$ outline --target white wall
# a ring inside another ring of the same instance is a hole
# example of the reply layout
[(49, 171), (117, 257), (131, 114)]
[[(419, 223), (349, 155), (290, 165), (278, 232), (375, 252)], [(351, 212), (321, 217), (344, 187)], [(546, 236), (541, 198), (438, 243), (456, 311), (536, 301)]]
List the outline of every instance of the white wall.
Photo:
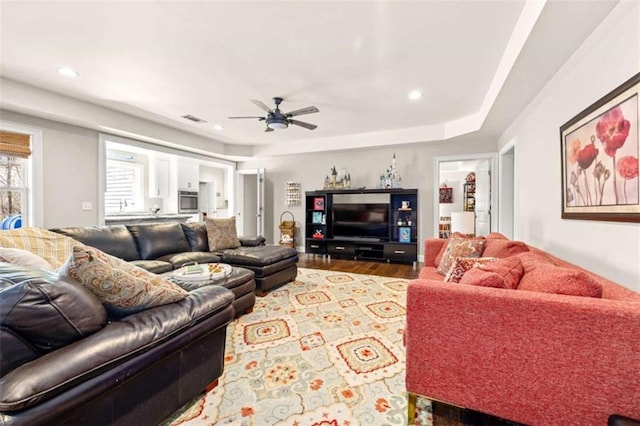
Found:
[[(238, 169), (251, 169), (264, 167), (266, 180), (265, 233), (268, 242), (277, 243), (280, 233), (278, 226), (281, 213), (287, 209), (294, 214), (296, 221), (296, 247), (302, 251), (304, 247), (304, 201), (299, 207), (286, 207), (285, 186), (286, 182), (300, 182), (302, 192), (322, 189), (325, 177), (331, 173), (331, 167), (335, 166), (337, 170), (344, 169), (352, 176), (351, 188), (377, 188), (380, 175), (391, 165), (393, 153), (397, 156), (396, 166), (403, 180), (403, 187), (408, 189), (415, 188), (419, 189), (419, 241), (434, 235), (433, 222), (433, 188), (439, 185), (433, 182), (433, 157), (446, 155), (495, 152), (496, 141), (473, 140), (468, 142), (452, 141), (441, 143), (427, 143), (399, 146), (392, 148), (376, 148), (340, 151), (276, 157), (240, 163)], [(419, 249), (420, 254), (423, 249), (421, 243)]]
[[(42, 130), (43, 142), (43, 228), (70, 226), (89, 226), (98, 224), (98, 182), (97, 178), (98, 158), (98, 133), (95, 131), (20, 114), (1, 110), (1, 117), (3, 121), (28, 125)], [(82, 202), (91, 202), (94, 210), (88, 211), (82, 211)]]
[(502, 136), (499, 144), (503, 146), (511, 140), (515, 140), (516, 199), (515, 216), (515, 237), (635, 290), (640, 292), (640, 224), (561, 219), (561, 172), (559, 127), (580, 112), (635, 74), (640, 68), (640, 1), (619, 2), (612, 12), (590, 36)]

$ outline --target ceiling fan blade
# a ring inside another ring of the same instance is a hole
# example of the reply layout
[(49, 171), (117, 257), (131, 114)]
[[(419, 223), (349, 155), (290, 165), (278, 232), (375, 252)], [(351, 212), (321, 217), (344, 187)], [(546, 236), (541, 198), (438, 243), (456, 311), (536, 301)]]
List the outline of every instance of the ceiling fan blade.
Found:
[(266, 127), (265, 130), (265, 132), (272, 132), (275, 130), (269, 127)]
[(251, 100), (251, 102), (252, 102), (260, 108), (267, 112), (272, 112), (272, 111), (267, 105), (262, 102), (258, 100)]
[(231, 119), (264, 119), (264, 117), (258, 116), (234, 116), (230, 117), (227, 118)]
[(291, 124), (306, 128), (306, 129), (313, 130), (317, 128), (317, 125), (312, 124), (296, 120), (291, 119), (287, 121)]
[(316, 113), (320, 111), (319, 110), (318, 108), (314, 106), (309, 106), (304, 108), (303, 108), (292, 111), (285, 114), (287, 117), (291, 117), (306, 114)]

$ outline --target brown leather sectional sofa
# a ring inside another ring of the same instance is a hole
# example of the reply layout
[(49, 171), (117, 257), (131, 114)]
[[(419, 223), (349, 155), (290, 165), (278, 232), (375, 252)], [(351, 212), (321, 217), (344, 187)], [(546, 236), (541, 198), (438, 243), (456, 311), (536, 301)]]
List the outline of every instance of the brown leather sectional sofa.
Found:
[(206, 227), (203, 222), (188, 223), (166, 222), (160, 223), (129, 225), (118, 225), (99, 227), (77, 227), (53, 229), (51, 230), (75, 239), (85, 244), (99, 249), (107, 253), (123, 259), (152, 272), (160, 274), (180, 267), (187, 262), (205, 263), (218, 261), (253, 271), (256, 284), (256, 291), (260, 296), (271, 289), (291, 281), (297, 276), (297, 253), (295, 249), (276, 245), (264, 245), (264, 238), (240, 238), (241, 247), (211, 253), (209, 249)]

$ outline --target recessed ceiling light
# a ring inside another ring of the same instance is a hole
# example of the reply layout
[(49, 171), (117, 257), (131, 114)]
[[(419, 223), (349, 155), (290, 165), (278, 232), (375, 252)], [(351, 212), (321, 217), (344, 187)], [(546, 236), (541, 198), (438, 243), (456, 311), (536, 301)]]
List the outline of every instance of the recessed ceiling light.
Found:
[(78, 77), (79, 75), (80, 74), (71, 68), (67, 67), (63, 67), (58, 69), (59, 74), (69, 77)]
[(219, 131), (223, 130), (224, 128), (223, 126), (219, 124), (216, 124), (213, 126), (214, 130)]
[(421, 98), (422, 96), (422, 92), (418, 90), (412, 90), (408, 95), (409, 99), (412, 100), (417, 100)]

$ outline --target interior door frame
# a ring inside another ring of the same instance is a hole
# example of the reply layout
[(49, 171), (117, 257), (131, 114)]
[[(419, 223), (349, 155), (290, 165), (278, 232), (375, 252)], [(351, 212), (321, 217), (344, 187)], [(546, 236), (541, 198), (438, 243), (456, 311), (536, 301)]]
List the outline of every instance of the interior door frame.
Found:
[[(498, 232), (502, 233), (509, 238), (514, 239), (517, 234), (517, 223), (515, 219), (517, 218), (517, 201), (518, 197), (516, 181), (516, 163), (515, 159), (516, 153), (516, 140), (513, 139), (508, 142), (500, 149), (498, 159), (499, 186), (498, 188), (500, 200), (498, 214)], [(503, 229), (510, 219), (511, 225), (511, 231), (512, 235), (509, 235), (509, 230)], [(511, 191), (508, 190), (507, 181), (511, 186)], [(508, 160), (510, 165), (506, 166)], [(511, 156), (511, 160), (506, 159)]]
[(439, 238), (439, 205), (440, 169), (440, 163), (456, 161), (470, 161), (484, 159), (488, 159), (490, 163), (491, 177), (491, 193), (490, 197), (491, 219), (491, 229), (494, 230), (498, 229), (498, 215), (494, 213), (498, 211), (498, 198), (496, 189), (498, 188), (498, 180), (497, 165), (498, 157), (497, 153), (480, 153), (476, 154), (472, 154), (437, 156), (433, 158), (433, 238)]
[(244, 169), (236, 170), (237, 192), (236, 201), (236, 209), (234, 213), (236, 219), (236, 223), (238, 235), (243, 235), (244, 229), (243, 217), (241, 215), (244, 209), (244, 177), (248, 175), (255, 175), (257, 182), (257, 191), (256, 195), (257, 199), (257, 212), (256, 216), (257, 224), (257, 235), (262, 236), (264, 235), (265, 226), (264, 222), (265, 210), (265, 168), (258, 168), (256, 169)]

